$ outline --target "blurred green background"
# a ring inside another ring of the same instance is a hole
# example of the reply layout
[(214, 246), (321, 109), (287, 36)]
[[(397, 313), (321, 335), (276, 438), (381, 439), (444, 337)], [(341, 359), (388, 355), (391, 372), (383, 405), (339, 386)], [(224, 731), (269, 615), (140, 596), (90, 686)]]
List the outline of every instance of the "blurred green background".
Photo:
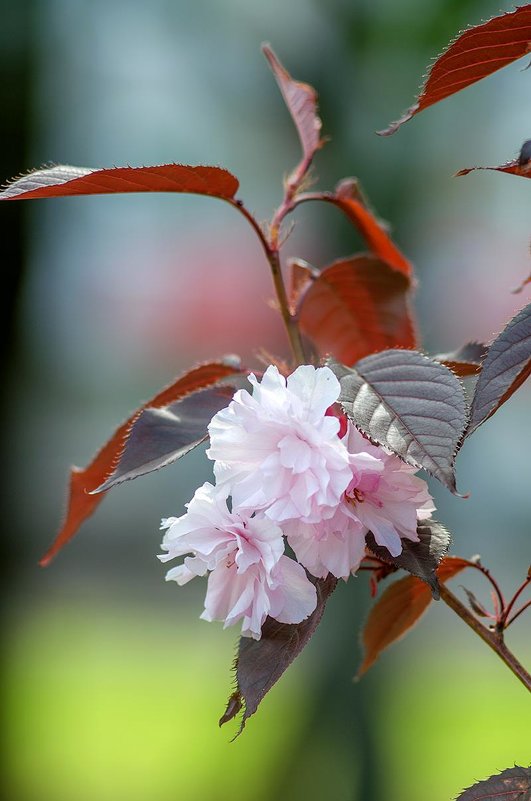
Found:
[[(218, 801), (331, 798), (341, 801), (449, 801), (463, 787), (506, 766), (529, 763), (531, 734), (525, 689), (445, 606), (439, 605), (357, 685), (351, 680), (359, 660), (358, 630), (370, 604), (365, 577), (339, 587), (311, 644), (264, 702), (240, 739), (230, 742), (235, 729), (216, 727), (232, 682), (230, 667), (238, 633), (198, 621), (204, 587), (166, 585), (157, 559), (160, 516), (178, 515), (198, 484), (209, 478), (211, 466), (200, 449), (172, 468), (116, 489), (78, 537), (46, 571), (35, 566), (58, 526), (69, 464), (84, 464), (129, 411), (195, 361), (237, 351), (253, 364), (259, 344), (282, 356), (287, 352), (281, 325), (269, 305), (271, 282), (252, 233), (230, 209), (208, 198), (136, 195), (44, 201), (1, 207), (0, 226), (5, 296), (4, 463), (4, 791), (12, 801)], [(469, 340), (489, 340), (529, 297), (509, 292), (529, 271), (529, 187), (520, 179), (492, 172), (454, 180), (455, 170), (475, 164), (499, 164), (513, 157), (530, 134), (530, 78), (517, 63), (414, 119), (389, 140), (373, 135), (410, 105), (425, 67), (457, 31), (512, 5), (507, 2), (397, 0), (246, 0), (105, 0), (1, 0), (0, 59), (1, 178), (50, 161), (98, 167), (178, 162), (223, 164), (240, 178), (242, 198), (264, 220), (281, 197), (281, 179), (298, 158), (298, 141), (258, 45), (269, 40), (291, 73), (318, 88), (325, 132), (332, 140), (318, 156), (316, 170), (324, 189), (346, 175), (357, 175), (379, 214), (392, 222), (396, 240), (417, 266), (420, 283), (416, 299), (424, 346), (430, 352), (449, 350)], [(466, 556), (480, 552), (508, 592), (522, 580), (529, 560), (529, 385), (472, 438), (458, 460), (458, 484), (471, 498), (459, 501), (434, 485), (439, 517), (454, 533), (453, 552)], [(285, 251), (321, 266), (362, 244), (334, 208), (303, 208)], [(507, 639), (524, 662), (530, 658), (529, 617), (516, 622)], [(462, 580), (487, 602), (484, 587), (468, 576)]]

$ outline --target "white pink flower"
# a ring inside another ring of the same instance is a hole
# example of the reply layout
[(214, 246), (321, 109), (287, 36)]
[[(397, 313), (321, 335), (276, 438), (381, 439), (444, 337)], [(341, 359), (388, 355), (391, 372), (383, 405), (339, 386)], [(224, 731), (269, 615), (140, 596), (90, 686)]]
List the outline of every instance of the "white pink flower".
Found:
[[(415, 475), (415, 469), (368, 440), (342, 415), (336, 416), (339, 383), (330, 369), (303, 365), (285, 379), (273, 365), (267, 369), (260, 383), (251, 373), (252, 394), (241, 389), (226, 408), (216, 414), (209, 425), (210, 447), (206, 454), (214, 461), (215, 487), (207, 483), (197, 490), (183, 516), (162, 521), (164, 534), (162, 562), (185, 556), (184, 561), (168, 571), (166, 578), (182, 585), (197, 576), (209, 574), (203, 620), (223, 620), (226, 626), (242, 620), (242, 633), (260, 640), (262, 625), (268, 615), (283, 623), (299, 623), (316, 609), (316, 590), (304, 570), (321, 579), (329, 574), (345, 580), (357, 570), (365, 555), (367, 532), (394, 557), (402, 553), (402, 539), (418, 541), (417, 522), (430, 517), (434, 507), (425, 482)], [(284, 556), (284, 534), (299, 561)]]
[(338, 381), (330, 369), (305, 365), (296, 369), (286, 380), (273, 365), (268, 367), (260, 383), (252, 373), (249, 379), (253, 387), (252, 395), (244, 389), (237, 392), (228, 407), (215, 415), (209, 426), (210, 447), (206, 454), (215, 461), (214, 470), (217, 484), (226, 487), (237, 509), (262, 510), (267, 517), (278, 523), (295, 518), (306, 523), (317, 523), (332, 515), (352, 477), (347, 450), (338, 436), (339, 420), (325, 412), (338, 398), (340, 389)]
[(183, 516), (163, 520), (161, 528), (166, 529), (161, 548), (168, 552), (159, 557), (163, 562), (185, 555), (184, 562), (168, 571), (166, 578), (182, 585), (194, 578), (209, 573), (204, 613), (200, 616), (207, 621), (223, 620), (226, 627), (242, 619), (242, 634), (260, 640), (262, 625), (268, 615), (284, 623), (297, 623), (309, 616), (316, 606), (316, 591), (301, 565), (285, 556), (283, 533), (275, 523), (262, 515), (253, 515), (239, 509), (228, 510), (227, 505), (227, 492), (206, 483), (196, 491)]
[(414, 474), (415, 470), (397, 457), (370, 443), (350, 422), (343, 442), (348, 449), (351, 468), (351, 479), (333, 515), (311, 526), (294, 520), (284, 524), (284, 530), (299, 562), (314, 576), (325, 577), (329, 571), (338, 578), (346, 579), (357, 570), (365, 554), (365, 537), (371, 530), (377, 543), (386, 548), (392, 556), (398, 556), (402, 550), (402, 538), (418, 541), (417, 522), (430, 517), (435, 508), (425, 482)]
[(354, 476), (346, 491), (343, 502), (349, 509), (373, 534), (377, 544), (385, 547), (392, 556), (398, 556), (402, 550), (401, 538), (418, 542), (417, 527), (418, 521), (428, 519), (435, 509), (426, 481), (415, 475), (416, 469), (382, 448), (371, 444), (353, 425), (350, 425), (346, 437), (346, 445), (350, 454), (364, 453), (375, 456), (381, 460), (384, 469), (379, 473), (362, 473)]

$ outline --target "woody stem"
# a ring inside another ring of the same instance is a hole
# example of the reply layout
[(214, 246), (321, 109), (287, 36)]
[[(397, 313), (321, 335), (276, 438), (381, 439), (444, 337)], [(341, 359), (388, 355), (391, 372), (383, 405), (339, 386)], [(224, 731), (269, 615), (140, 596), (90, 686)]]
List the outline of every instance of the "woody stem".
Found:
[(531, 691), (531, 676), (524, 667), (507, 647), (503, 638), (503, 632), (498, 632), (492, 631), (485, 627), (443, 583), (441, 583), (440, 590), (441, 599), (492, 649), (529, 691)]

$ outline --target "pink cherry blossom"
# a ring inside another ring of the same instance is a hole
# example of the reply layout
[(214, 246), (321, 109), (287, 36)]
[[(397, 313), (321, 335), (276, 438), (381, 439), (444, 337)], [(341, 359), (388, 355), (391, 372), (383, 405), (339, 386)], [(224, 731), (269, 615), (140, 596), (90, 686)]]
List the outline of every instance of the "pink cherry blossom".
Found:
[(337, 418), (326, 414), (327, 410), (338, 398), (340, 389), (338, 381), (330, 369), (304, 365), (297, 368), (286, 380), (273, 365), (268, 367), (260, 383), (253, 374), (248, 378), (253, 386), (252, 395), (244, 389), (237, 392), (229, 406), (216, 414), (209, 425), (210, 445), (207, 455), (215, 461), (214, 471), (218, 485), (227, 487), (238, 509), (262, 510), (268, 518), (277, 522), (295, 519), (308, 523), (316, 523), (332, 515), (352, 476), (346, 447), (338, 437), (340, 423)]
[(344, 440), (350, 454), (354, 456), (361, 453), (372, 455), (380, 459), (383, 465), (382, 472), (362, 472), (354, 475), (345, 493), (343, 504), (366, 528), (372, 532), (377, 543), (386, 548), (392, 556), (398, 556), (402, 550), (401, 538), (418, 542), (417, 527), (418, 521), (428, 519), (435, 509), (427, 484), (423, 479), (415, 475), (416, 469), (408, 465), (396, 456), (371, 443), (351, 424)]
[(182, 517), (162, 520), (161, 528), (166, 529), (161, 548), (168, 552), (158, 557), (164, 562), (185, 555), (183, 563), (169, 570), (165, 578), (182, 585), (194, 578), (209, 573), (205, 605), (201, 618), (209, 621), (222, 619), (227, 627), (242, 619), (242, 635), (260, 639), (262, 626), (268, 614), (283, 623), (297, 623), (309, 616), (316, 606), (316, 591), (301, 565), (285, 556), (283, 533), (275, 523), (262, 515), (253, 516), (241, 510), (227, 509), (227, 493), (206, 482), (195, 494)]
[(283, 528), (299, 562), (314, 576), (324, 578), (329, 572), (338, 578), (346, 579), (357, 570), (365, 554), (365, 537), (371, 530), (377, 543), (387, 548), (393, 557), (402, 552), (402, 538), (418, 542), (417, 521), (429, 518), (435, 507), (425, 482), (414, 474), (415, 469), (407, 465), (397, 457), (370, 443), (351, 423), (343, 441), (348, 449), (351, 468), (351, 479), (333, 515), (315, 524), (305, 524), (298, 521), (288, 521)]

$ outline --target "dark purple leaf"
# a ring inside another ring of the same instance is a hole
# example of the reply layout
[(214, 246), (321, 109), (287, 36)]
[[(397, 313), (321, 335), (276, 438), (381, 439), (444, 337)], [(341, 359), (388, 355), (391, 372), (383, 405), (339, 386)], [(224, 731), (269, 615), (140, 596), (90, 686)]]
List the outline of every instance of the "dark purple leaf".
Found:
[(325, 580), (315, 580), (317, 592), (317, 606), (310, 617), (298, 624), (285, 624), (268, 617), (262, 628), (262, 636), (260, 640), (243, 637), (240, 640), (238, 654), (235, 665), (237, 689), (230, 697), (225, 711), (219, 722), (222, 725), (235, 717), (243, 706), (244, 710), (240, 728), (236, 736), (242, 732), (248, 718), (255, 713), (261, 701), (307, 644), (315, 631), (322, 617), (327, 600), (335, 588), (337, 580), (330, 575)]
[(233, 385), (212, 387), (195, 392), (165, 407), (159, 408), (148, 408), (143, 410), (131, 428), (117, 466), (111, 476), (93, 492), (97, 493), (106, 491), (117, 485), (170, 465), (201, 443), (207, 438), (207, 427), (212, 418), (219, 410), (227, 407), (237, 387)]
[(459, 795), (456, 801), (531, 801), (531, 768), (515, 766), (505, 770), (498, 774), (477, 783)]
[(400, 555), (393, 557), (386, 548), (378, 545), (371, 531), (367, 537), (367, 544), (370, 550), (381, 559), (397, 568), (401, 568), (426, 582), (431, 587), (433, 599), (438, 600), (439, 596), (439, 586), (436, 571), (441, 561), (447, 552), (451, 541), (450, 534), (441, 524), (435, 521), (428, 520), (418, 524), (417, 531), (419, 542), (413, 542), (406, 539), (401, 540), (403, 549)]
[(455, 493), (454, 458), (467, 421), (466, 401), (461, 383), (449, 369), (416, 351), (402, 350), (388, 350), (360, 359), (352, 369), (331, 360), (329, 365), (340, 381), (341, 389), (339, 401), (347, 415), (362, 432), (378, 443), (390, 449), (411, 466), (425, 469)]
[(85, 519), (94, 512), (105, 496), (101, 494), (90, 494), (93, 490), (101, 485), (111, 474), (120, 457), (132, 426), (142, 411), (147, 408), (162, 408), (189, 394), (205, 388), (217, 385), (228, 377), (243, 376), (238, 360), (230, 356), (222, 361), (202, 364), (186, 372), (170, 385), (164, 388), (132, 414), (123, 424), (118, 427), (112, 436), (85, 468), (73, 467), (70, 474), (69, 496), (65, 518), (59, 531), (51, 546), (40, 561), (41, 566), (46, 566), (63, 546), (71, 540)]
[(514, 317), (492, 344), (482, 366), (472, 403), (470, 423), (466, 433), (467, 437), (500, 408), (524, 382), (531, 372), (531, 303)]

